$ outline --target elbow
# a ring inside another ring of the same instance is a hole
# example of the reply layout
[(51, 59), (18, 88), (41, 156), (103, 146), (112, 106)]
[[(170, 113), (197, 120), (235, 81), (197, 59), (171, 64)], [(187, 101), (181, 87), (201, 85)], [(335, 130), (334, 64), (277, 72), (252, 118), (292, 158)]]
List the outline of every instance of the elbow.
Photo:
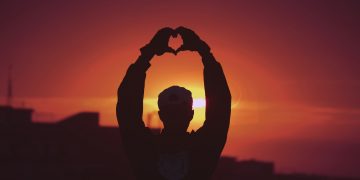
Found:
[(127, 116), (125, 105), (124, 107), (121, 102), (118, 101), (117, 105), (116, 106), (116, 115), (118, 124), (120, 128), (121, 128), (128, 117), (127, 118), (128, 114)]
[(122, 94), (125, 94), (123, 93), (124, 89), (121, 84), (118, 88), (117, 93), (118, 98), (120, 98)]
[(119, 126), (120, 125), (120, 121), (124, 118), (122, 117), (123, 113), (121, 111), (121, 109), (119, 103), (119, 101), (116, 106), (116, 115), (118, 122)]
[(228, 91), (227, 96), (227, 100), (231, 102), (232, 98), (230, 91)]
[(232, 97), (229, 89), (227, 89), (226, 93), (224, 95), (224, 100), (226, 103), (231, 105)]

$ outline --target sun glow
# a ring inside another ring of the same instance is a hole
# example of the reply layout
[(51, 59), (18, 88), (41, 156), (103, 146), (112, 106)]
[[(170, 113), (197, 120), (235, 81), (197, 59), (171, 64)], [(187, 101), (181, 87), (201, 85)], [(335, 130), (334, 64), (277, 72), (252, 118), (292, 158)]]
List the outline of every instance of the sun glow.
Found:
[(194, 99), (193, 102), (193, 108), (202, 108), (206, 106), (206, 100), (203, 98), (196, 98), (198, 99)]

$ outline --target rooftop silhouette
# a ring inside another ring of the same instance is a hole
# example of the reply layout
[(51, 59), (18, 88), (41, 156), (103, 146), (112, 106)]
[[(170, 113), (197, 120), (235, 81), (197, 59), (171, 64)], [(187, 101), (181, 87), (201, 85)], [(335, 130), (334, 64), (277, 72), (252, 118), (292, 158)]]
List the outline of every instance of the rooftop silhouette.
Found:
[[(0, 174), (0, 179), (73, 179), (135, 179), (123, 151), (118, 127), (103, 127), (99, 125), (99, 113), (95, 112), (81, 112), (70, 116), (56, 123), (41, 123), (32, 121), (32, 114), (34, 110), (30, 108), (16, 108), (8, 106), (0, 106), (0, 130), (1, 134), (0, 139), (1, 144), (0, 153), (0, 167), (3, 171)], [(233, 157), (222, 157), (212, 179), (293, 179), (315, 180), (326, 179), (347, 179), (345, 178), (332, 178), (320, 176), (315, 176), (299, 174), (276, 174), (274, 170), (275, 166), (273, 162), (265, 162), (254, 160), (246, 160), (240, 161)], [(159, 129), (153, 129), (153, 133), (159, 133)]]

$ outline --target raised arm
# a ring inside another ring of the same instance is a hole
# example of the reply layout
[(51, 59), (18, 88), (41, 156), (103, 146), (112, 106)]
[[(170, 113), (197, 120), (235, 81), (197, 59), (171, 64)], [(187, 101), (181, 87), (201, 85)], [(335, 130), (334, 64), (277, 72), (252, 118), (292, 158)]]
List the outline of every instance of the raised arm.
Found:
[(117, 118), (121, 132), (122, 142), (126, 154), (135, 171), (135, 174), (138, 179), (146, 179), (144, 176), (150, 175), (156, 172), (154, 169), (149, 168), (149, 162), (153, 162), (153, 159), (156, 155), (154, 145), (153, 136), (149, 128), (146, 128), (142, 119), (143, 107), (144, 90), (146, 74), (146, 70), (150, 67), (150, 61), (154, 55), (161, 55), (167, 52), (175, 53), (175, 51), (168, 47), (168, 40), (170, 36), (174, 34), (172, 29), (168, 28), (164, 28), (157, 32), (152, 41), (141, 49), (141, 54), (134, 64), (130, 65), (124, 78), (118, 89), (118, 100), (116, 108)]
[(199, 54), (201, 54), (204, 67), (204, 81), (206, 101), (206, 119), (203, 127), (208, 134), (216, 139), (221, 147), (222, 149), (225, 144), (228, 130), (230, 122), (231, 106), (231, 96), (230, 92), (224, 73), (220, 64), (215, 59), (211, 52), (203, 52)]
[(136, 62), (129, 67), (125, 76), (118, 89), (118, 100), (116, 109), (119, 126), (123, 132), (129, 131), (134, 132), (145, 127), (142, 120), (143, 106), (144, 86), (145, 86), (146, 70), (150, 67), (149, 59), (150, 61), (151, 57), (143, 55), (140, 55)]
[(206, 100), (206, 119), (203, 126), (198, 131), (200, 137), (201, 135), (201, 139), (207, 139), (208, 142), (211, 142), (211, 146), (215, 146), (219, 154), (221, 152), (225, 144), (230, 121), (231, 105), (231, 96), (229, 88), (224, 74), (221, 65), (216, 60), (212, 54), (208, 45), (203, 41), (192, 30), (182, 27), (180, 27), (175, 30), (182, 36), (184, 43), (177, 51), (181, 51), (185, 50), (196, 51), (200, 54), (204, 67), (204, 81)]
[(149, 44), (140, 49), (141, 54), (134, 64), (130, 65), (125, 76), (118, 89), (118, 100), (116, 108), (117, 118), (121, 131), (126, 134), (130, 134), (137, 133), (145, 128), (144, 124), (142, 120), (144, 90), (146, 74), (146, 70), (150, 67), (150, 61), (154, 55), (161, 55), (167, 52), (176, 53), (172, 48), (168, 47), (168, 40), (170, 36), (175, 36), (174, 30), (170, 28), (163, 28), (157, 32)]

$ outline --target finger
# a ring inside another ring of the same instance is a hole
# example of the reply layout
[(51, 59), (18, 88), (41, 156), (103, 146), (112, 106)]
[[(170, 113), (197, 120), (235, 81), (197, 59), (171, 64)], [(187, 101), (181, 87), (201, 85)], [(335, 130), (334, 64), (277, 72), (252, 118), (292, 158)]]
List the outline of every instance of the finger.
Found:
[(176, 31), (174, 29), (167, 27), (163, 28), (158, 31), (158, 33), (163, 35), (170, 36), (170, 35), (174, 37), (176, 36), (174, 35), (177, 35)]
[(176, 54), (176, 51), (172, 48), (171, 47), (167, 47), (164, 52), (168, 52), (171, 53)]
[(175, 54), (179, 53), (180, 51), (184, 51), (189, 50), (185, 47), (187, 46), (181, 45), (175, 52)]
[(157, 32), (169, 32), (173, 31), (173, 29), (169, 27), (166, 27), (161, 29)]
[(195, 32), (190, 29), (182, 26), (179, 27), (174, 30), (180, 33), (193, 33)]
[(178, 32), (177, 32), (174, 30), (173, 30), (171, 35), (172, 35), (173, 38), (176, 38), (178, 36)]
[(187, 29), (185, 27), (181, 26), (175, 29), (175, 31), (181, 35), (184, 35), (187, 31)]
[(183, 26), (179, 26), (179, 27), (174, 30), (176, 30), (185, 31), (190, 30), (190, 29)]
[(157, 31), (156, 33), (153, 37), (151, 41), (158, 41), (156, 40), (161, 39), (165, 37), (170, 37), (170, 35), (172, 32), (174, 30), (168, 27), (164, 27), (166, 28), (163, 28)]
[(162, 34), (163, 33), (169, 35), (171, 35), (173, 37), (177, 37), (178, 33), (173, 29), (169, 27), (164, 27), (166, 28), (163, 28), (160, 30)]
[(165, 33), (170, 32), (171, 29), (172, 31), (172, 29), (168, 27), (164, 27), (166, 28), (163, 28), (157, 31), (154, 37), (160, 36)]
[(188, 39), (200, 39), (198, 35), (193, 31), (190, 29), (186, 28), (182, 26), (181, 26), (177, 28), (176, 28), (175, 32), (176, 30), (183, 38)]

